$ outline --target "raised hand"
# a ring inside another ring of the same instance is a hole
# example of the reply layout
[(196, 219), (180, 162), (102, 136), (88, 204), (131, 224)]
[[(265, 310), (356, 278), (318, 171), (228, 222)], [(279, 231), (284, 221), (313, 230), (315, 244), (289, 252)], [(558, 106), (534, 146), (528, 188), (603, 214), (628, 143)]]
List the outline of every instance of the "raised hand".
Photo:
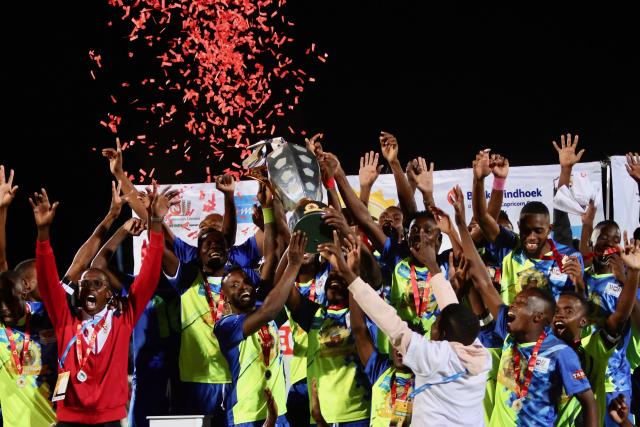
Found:
[(465, 213), (464, 201), (464, 197), (461, 189), (459, 185), (457, 185), (449, 192), (448, 197), (449, 203), (454, 207), (456, 222), (457, 224), (462, 225), (466, 224)]
[[(622, 254), (614, 253), (608, 256), (608, 260), (606, 261), (609, 265), (614, 276), (620, 283), (625, 283), (626, 279), (626, 274), (624, 266), (625, 264), (622, 258)], [(628, 257), (633, 262), (634, 257)]]
[(594, 200), (590, 200), (585, 213), (581, 215), (581, 220), (583, 225), (593, 225), (593, 223), (595, 219), (596, 209), (595, 205)]
[(640, 154), (628, 152), (626, 155), (627, 162), (625, 166), (629, 175), (637, 182), (640, 182)]
[(14, 171), (11, 168), (8, 180), (6, 179), (4, 166), (0, 165), (0, 208), (4, 208), (8, 207), (11, 203), (18, 189), (18, 186), (13, 186)]
[(415, 180), (417, 188), (423, 193), (433, 193), (433, 182), (434, 164), (432, 161), (427, 168), (427, 164), (426, 161), (423, 157), (419, 157), (413, 161), (417, 161), (417, 168), (414, 169), (415, 175)]
[(121, 146), (119, 138), (116, 138), (116, 148), (108, 148), (102, 150), (102, 156), (107, 158), (109, 161), (109, 165), (111, 173), (115, 176), (119, 176), (124, 174), (123, 165), (123, 160)]
[(562, 262), (563, 272), (569, 275), (571, 281), (579, 287), (579, 289), (584, 289), (583, 273), (583, 269), (581, 264), (576, 256), (567, 256)]
[(307, 149), (313, 153), (316, 157), (323, 152), (322, 144), (319, 140), (324, 136), (322, 133), (316, 133), (311, 139), (307, 138), (305, 138), (305, 144)]
[(295, 265), (300, 266), (304, 258), (305, 250), (307, 244), (308, 238), (306, 234), (300, 231), (295, 231), (291, 236), (291, 237), (287, 254), (287, 257), (289, 265)]
[(576, 153), (577, 143), (578, 145), (579, 136), (577, 135), (572, 139), (571, 134), (567, 134), (565, 139), (565, 135), (561, 135), (561, 143), (559, 147), (555, 140), (552, 143), (558, 153), (559, 157), (559, 162), (562, 167), (571, 167), (580, 161), (581, 158), (585, 151), (585, 148)]
[(439, 269), (436, 258), (435, 245), (435, 239), (431, 238), (421, 229), (420, 232), (420, 240), (418, 245), (410, 245), (410, 251), (413, 257), (428, 268), (431, 271), (437, 272)]
[(346, 255), (347, 263), (352, 272), (356, 275), (360, 275), (361, 246), (361, 242), (360, 238), (353, 235), (354, 234), (350, 234), (342, 240), (345, 248), (347, 252)]
[(33, 210), (34, 217), (37, 227), (48, 227), (52, 224), (59, 202), (50, 203), (46, 190), (42, 188), (40, 193), (35, 192), (33, 198), (28, 198)]
[(273, 196), (270, 188), (266, 183), (259, 181), (259, 188), (256, 196), (261, 207), (268, 208), (272, 206), (273, 202)]
[(501, 178), (505, 179), (508, 175), (509, 167), (509, 163), (508, 159), (498, 154), (492, 154), (490, 157), (490, 165), (493, 174), (495, 178)]
[(626, 229), (623, 234), (624, 244), (625, 246), (622, 252), (621, 250), (620, 256), (625, 265), (630, 269), (635, 270), (640, 270), (640, 249), (636, 243), (637, 242), (630, 242), (628, 238), (628, 234)]
[(466, 280), (467, 273), (470, 267), (470, 264), (464, 256), (463, 254), (456, 264), (452, 250), (449, 254), (449, 280), (456, 294), (458, 294), (464, 289), (464, 285)]
[(357, 276), (350, 268), (346, 260), (342, 251), (339, 237), (337, 231), (333, 230), (334, 242), (332, 243), (319, 244), (318, 249), (322, 257), (328, 260), (332, 266), (338, 273), (342, 277), (350, 284)]
[(152, 185), (152, 191), (149, 197), (150, 201), (150, 205), (148, 209), (149, 213), (149, 217), (153, 220), (155, 218), (164, 218), (172, 204), (171, 199), (167, 196), (170, 194), (174, 194), (176, 192), (170, 193), (171, 186), (167, 186), (158, 194), (158, 184), (154, 181)]
[(121, 194), (122, 190), (122, 183), (119, 179), (116, 186), (116, 181), (112, 181), (112, 187), (111, 185), (112, 195), (111, 202), (109, 210), (110, 213), (117, 217), (120, 214), (122, 207), (126, 201), (126, 196)]
[(351, 234), (351, 230), (343, 214), (335, 208), (329, 206), (324, 208), (322, 216), (325, 223), (329, 226), (339, 231), (340, 234), (344, 236)]
[(454, 231), (453, 226), (450, 219), (449, 215), (440, 209), (434, 206), (430, 207), (430, 212), (434, 215), (436, 222), (437, 227), (441, 230), (442, 233), (449, 235)]
[(475, 159), (472, 165), (475, 178), (479, 180), (486, 178), (492, 171), (490, 164), (489, 148), (481, 151), (477, 154)]
[(229, 174), (224, 175), (216, 176), (215, 181), (216, 189), (224, 194), (233, 196), (236, 186), (236, 182), (233, 176)]
[(390, 164), (398, 160), (398, 143), (396, 137), (389, 133), (381, 131), (379, 138), (380, 141), (382, 154), (386, 161)]
[(143, 231), (147, 229), (146, 224), (142, 219), (138, 218), (131, 218), (127, 220), (123, 226), (123, 228), (126, 232), (132, 236), (140, 236)]
[(383, 168), (383, 165), (378, 165), (379, 153), (371, 151), (367, 153), (362, 157), (360, 158), (359, 181), (361, 187), (372, 187), (374, 183), (379, 176)]
[(338, 158), (334, 154), (327, 152), (322, 152), (317, 155), (323, 182), (329, 180), (334, 177), (337, 170), (341, 167)]

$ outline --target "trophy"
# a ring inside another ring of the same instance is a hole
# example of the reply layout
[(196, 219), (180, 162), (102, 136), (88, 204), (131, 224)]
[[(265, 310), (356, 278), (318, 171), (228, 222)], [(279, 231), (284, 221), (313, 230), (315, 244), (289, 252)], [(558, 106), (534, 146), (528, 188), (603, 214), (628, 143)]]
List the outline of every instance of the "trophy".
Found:
[[(292, 231), (300, 230), (307, 234), (308, 240), (306, 252), (311, 253), (317, 253), (317, 248), (319, 244), (333, 241), (332, 228), (326, 225), (322, 218), (322, 209), (327, 206), (322, 202), (323, 195), (322, 190), (320, 169), (316, 157), (304, 146), (289, 143), (280, 137), (260, 141), (247, 148), (255, 150), (243, 162), (243, 167), (249, 170), (248, 177), (258, 180), (268, 185), (271, 189), (281, 200), (284, 208), (292, 213), (289, 219), (289, 226)], [(270, 146), (271, 151), (267, 154)]]

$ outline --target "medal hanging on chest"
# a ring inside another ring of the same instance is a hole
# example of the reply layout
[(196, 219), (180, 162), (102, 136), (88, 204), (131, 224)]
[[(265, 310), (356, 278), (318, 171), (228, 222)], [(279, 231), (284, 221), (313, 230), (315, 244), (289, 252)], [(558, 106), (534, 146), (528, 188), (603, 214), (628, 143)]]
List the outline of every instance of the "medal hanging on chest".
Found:
[(14, 362), (18, 376), (16, 380), (16, 385), (20, 388), (24, 388), (26, 385), (26, 376), (24, 373), (24, 366), (29, 365), (33, 363), (33, 356), (29, 349), (31, 339), (30, 330), (31, 310), (29, 305), (25, 303), (25, 326), (22, 351), (19, 354), (17, 350), (17, 344), (13, 336), (14, 333), (12, 328), (5, 326), (5, 332), (9, 341), (12, 358)]
[(410, 280), (413, 294), (414, 302), (415, 309), (417, 317), (420, 318), (426, 313), (428, 309), (428, 305), (430, 301), (431, 293), (431, 287), (428, 282), (430, 281), (431, 275), (429, 271), (427, 275), (422, 295), (420, 295), (420, 290), (417, 283), (417, 275), (415, 267), (412, 263), (410, 266)]
[(88, 379), (88, 375), (83, 369), (96, 343), (98, 334), (105, 324), (109, 313), (107, 312), (94, 327), (88, 342), (86, 350), (83, 355), (81, 342), (82, 336), (82, 328), (81, 324), (77, 324), (76, 343), (76, 353), (78, 364), (78, 370), (76, 374), (76, 378), (80, 383), (84, 383)]
[(534, 369), (538, 358), (538, 354), (543, 341), (547, 336), (546, 332), (543, 331), (539, 337), (534, 347), (531, 355), (527, 364), (527, 369), (524, 375), (524, 379), (521, 383), (521, 370), (520, 361), (521, 357), (518, 348), (517, 343), (514, 343), (513, 350), (513, 362), (516, 387), (515, 394), (516, 392), (517, 398), (512, 403), (511, 408), (517, 413), (522, 409), (524, 401), (528, 394), (530, 384), (531, 384)]
[(265, 325), (266, 326), (262, 326), (258, 332), (260, 339), (261, 349), (262, 347), (263, 362), (265, 366), (265, 377), (268, 381), (271, 378), (272, 374), (270, 370), (270, 362), (271, 350), (274, 344), (274, 340), (272, 336), (269, 331), (269, 327)]

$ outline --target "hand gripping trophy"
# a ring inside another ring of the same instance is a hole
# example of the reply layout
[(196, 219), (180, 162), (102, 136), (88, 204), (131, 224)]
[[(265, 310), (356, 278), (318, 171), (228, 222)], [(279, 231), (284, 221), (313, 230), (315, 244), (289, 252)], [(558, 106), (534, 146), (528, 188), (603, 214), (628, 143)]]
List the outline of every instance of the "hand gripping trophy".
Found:
[(250, 170), (249, 177), (265, 183), (281, 199), (284, 209), (292, 212), (289, 221), (289, 226), (292, 231), (300, 230), (308, 235), (307, 253), (316, 253), (319, 244), (333, 241), (332, 233), (333, 229), (325, 224), (322, 218), (322, 209), (327, 206), (322, 202), (323, 197), (320, 168), (316, 158), (304, 145), (289, 144), (283, 137), (278, 137), (260, 141), (247, 148), (255, 150), (243, 162), (243, 167)]

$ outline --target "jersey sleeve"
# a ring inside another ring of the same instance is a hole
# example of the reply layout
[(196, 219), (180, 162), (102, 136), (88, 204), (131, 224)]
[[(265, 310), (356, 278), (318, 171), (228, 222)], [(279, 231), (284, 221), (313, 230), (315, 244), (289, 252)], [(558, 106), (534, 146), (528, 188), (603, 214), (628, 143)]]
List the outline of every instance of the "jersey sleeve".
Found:
[(239, 345), (244, 339), (243, 326), (246, 315), (244, 314), (239, 315), (233, 314), (224, 317), (217, 322), (214, 327), (214, 333), (219, 343), (220, 347), (223, 352), (227, 352), (231, 349)]
[(374, 350), (371, 355), (364, 369), (365, 374), (369, 380), (372, 386), (378, 379), (390, 366), (389, 357)]
[(578, 357), (574, 350), (569, 347), (566, 347), (558, 352), (558, 356), (556, 360), (558, 372), (560, 376), (566, 392), (567, 396), (571, 396), (585, 391), (591, 388), (588, 378), (582, 368)]

